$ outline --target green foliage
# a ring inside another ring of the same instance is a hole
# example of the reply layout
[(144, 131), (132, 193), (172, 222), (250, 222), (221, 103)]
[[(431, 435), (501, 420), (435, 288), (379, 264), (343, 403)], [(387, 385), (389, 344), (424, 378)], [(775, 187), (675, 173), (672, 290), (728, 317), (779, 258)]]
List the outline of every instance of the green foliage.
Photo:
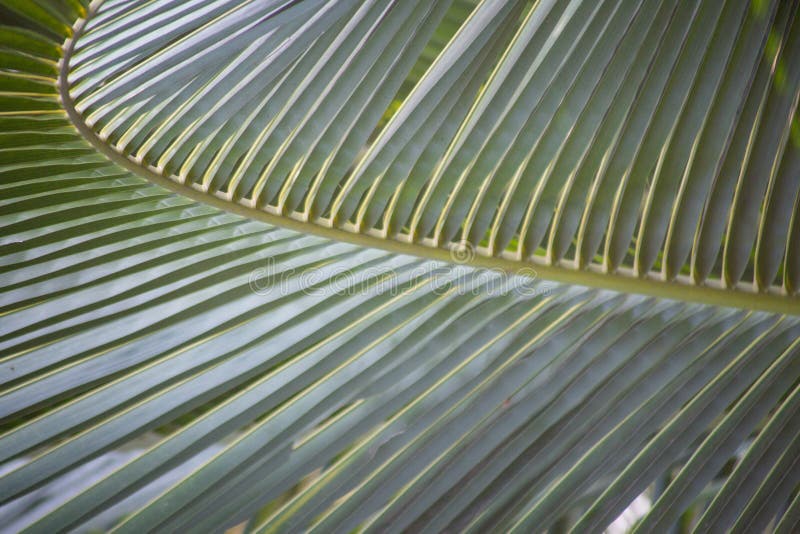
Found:
[[(677, 2), (672, 0), (467, 2), (313, 0), (101, 2), (1, 0), (9, 25), (0, 29), (0, 523), (12, 530), (218, 531), (246, 522), (250, 531), (602, 531), (641, 494), (652, 504), (634, 527), (638, 533), (679, 529), (795, 532), (800, 526), (800, 308), (797, 111), (800, 80), (798, 2)], [(530, 268), (573, 285), (475, 267)], [(447, 252), (466, 241), (468, 266)]]

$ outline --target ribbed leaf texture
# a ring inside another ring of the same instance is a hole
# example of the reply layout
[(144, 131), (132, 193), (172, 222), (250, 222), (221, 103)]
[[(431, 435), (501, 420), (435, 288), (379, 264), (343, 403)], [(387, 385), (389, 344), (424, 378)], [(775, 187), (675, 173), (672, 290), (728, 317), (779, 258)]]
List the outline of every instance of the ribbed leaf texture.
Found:
[(796, 295), (800, 284), (800, 223), (796, 219), (800, 166), (800, 125), (796, 113), (800, 83), (800, 26), (794, 1), (561, 0), (457, 1), (330, 0), (185, 2), (176, 0), (143, 3), (99, 2), (67, 54), (65, 101), (94, 144), (176, 189), (238, 205), (241, 213), (273, 222), (280, 216), (342, 240), (354, 234), (373, 246), (387, 240), (420, 249), (470, 248), (498, 266), (535, 263), (564, 278), (567, 270), (583, 274), (585, 283), (604, 285), (596, 271), (645, 281), (641, 286), (666, 295), (665, 282), (762, 293), (755, 301), (771, 301), (767, 295)]
[[(800, 16), (795, 1), (0, 0), (0, 531), (214, 532), (242, 524), (254, 532), (602, 531), (639, 500), (647, 503), (636, 532), (800, 530)], [(473, 263), (535, 270), (607, 288), (547, 282), (531, 270), (510, 274)], [(637, 293), (674, 293), (706, 304)]]

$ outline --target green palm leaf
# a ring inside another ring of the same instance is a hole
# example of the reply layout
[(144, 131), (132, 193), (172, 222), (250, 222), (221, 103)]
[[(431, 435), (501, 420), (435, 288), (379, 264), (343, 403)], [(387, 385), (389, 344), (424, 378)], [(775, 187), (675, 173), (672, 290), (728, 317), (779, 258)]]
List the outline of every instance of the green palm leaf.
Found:
[(16, 530), (219, 531), (244, 522), (251, 531), (540, 531), (567, 527), (579, 532), (604, 530), (639, 496), (651, 504), (636, 529), (660, 533), (679, 523), (701, 531), (794, 531), (799, 523), (800, 265), (798, 96), (800, 92), (800, 17), (796, 1), (739, 2), (656, 0), (583, 1), (197, 0), (1, 1), (0, 40), (0, 523)]

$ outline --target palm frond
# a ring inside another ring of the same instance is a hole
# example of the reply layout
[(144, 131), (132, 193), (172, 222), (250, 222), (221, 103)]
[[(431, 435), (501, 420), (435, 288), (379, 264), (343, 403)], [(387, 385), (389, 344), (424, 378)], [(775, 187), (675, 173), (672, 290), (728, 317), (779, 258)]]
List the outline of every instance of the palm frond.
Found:
[(784, 311), (797, 306), (796, 224), (793, 220), (798, 194), (797, 96), (800, 85), (800, 38), (794, 2), (680, 2), (676, 0), (452, 2), (310, 0), (299, 3), (230, 1), (196, 5), (179, 1), (122, 7), (99, 1), (66, 49), (61, 93), (75, 122), (99, 149), (158, 183), (250, 216), (339, 239), (442, 259), (442, 250), (467, 246), (477, 251), (479, 265), (514, 269), (533, 264), (551, 279), (621, 289), (691, 298), (697, 287), (722, 303)]
[[(798, 92), (797, 2), (2, 1), (2, 15), (14, 23), (0, 29), (0, 519), (32, 533), (95, 528), (127, 532), (221, 530), (247, 521), (248, 530), (301, 531), (536, 531), (566, 525), (576, 532), (602, 531), (640, 495), (651, 502), (636, 529), (662, 531), (689, 515), (696, 530), (793, 532), (800, 520), (800, 313), (796, 289), (797, 143), (793, 137)], [(441, 261), (451, 243), (467, 239), (477, 251), (519, 268), (532, 263), (537, 271), (608, 288), (548, 282), (539, 278)], [(647, 258), (661, 253), (663, 274), (670, 280), (691, 256), (691, 276), (673, 281), (635, 278), (653, 267)], [(580, 270), (607, 240), (601, 263), (621, 271), (618, 276)], [(635, 293), (672, 292), (712, 303), (693, 303)], [(767, 294), (750, 294), (742, 287), (744, 272)], [(719, 301), (788, 314), (715, 306)], [(551, 244), (539, 253), (532, 231)], [(633, 259), (614, 256), (634, 242)]]

